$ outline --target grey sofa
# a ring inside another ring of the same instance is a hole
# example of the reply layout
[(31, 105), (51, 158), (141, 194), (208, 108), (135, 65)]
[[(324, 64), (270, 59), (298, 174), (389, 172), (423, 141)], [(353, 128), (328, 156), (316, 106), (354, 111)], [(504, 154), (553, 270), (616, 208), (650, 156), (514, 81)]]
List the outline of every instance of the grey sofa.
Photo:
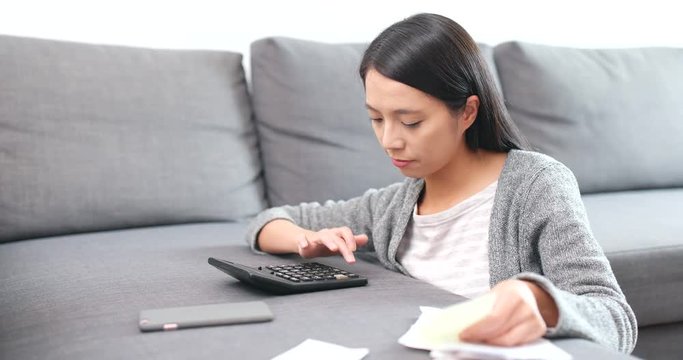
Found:
[[(250, 90), (242, 65), (242, 55), (228, 52), (144, 49), (0, 36), (0, 320), (0, 357), (4, 359), (121, 358), (209, 358), (259, 359), (273, 357), (309, 338), (371, 349), (367, 359), (428, 358), (428, 353), (404, 348), (395, 342), (419, 314), (418, 305), (445, 306), (463, 299), (429, 285), (382, 268), (369, 257), (352, 266), (371, 279), (368, 287), (289, 296), (273, 296), (245, 286), (210, 267), (205, 260), (211, 256), (252, 264), (297, 261), (294, 256), (262, 256), (249, 253), (243, 236), (249, 219), (267, 206), (348, 198), (402, 179), (387, 161), (373, 136), (365, 113), (362, 86), (356, 72), (364, 44), (327, 44), (283, 38), (266, 38), (252, 44)], [(634, 355), (655, 359), (680, 358), (683, 348), (683, 224), (683, 107), (676, 97), (683, 91), (683, 49), (583, 50), (512, 42), (492, 47), (481, 44), (514, 119), (538, 151), (548, 153), (568, 165), (577, 175), (595, 234), (602, 245), (640, 324), (640, 336)], [(274, 322), (145, 334), (137, 331), (137, 314), (142, 309), (251, 300), (265, 300), (276, 314)], [(627, 358), (585, 340), (565, 339), (554, 342), (578, 358)], [(339, 258), (325, 258), (320, 261), (345, 268)]]

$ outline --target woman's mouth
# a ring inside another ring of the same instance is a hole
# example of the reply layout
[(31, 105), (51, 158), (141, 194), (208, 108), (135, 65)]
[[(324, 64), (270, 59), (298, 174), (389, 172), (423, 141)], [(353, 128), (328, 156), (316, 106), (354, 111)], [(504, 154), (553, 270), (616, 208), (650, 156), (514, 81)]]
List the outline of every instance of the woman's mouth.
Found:
[(392, 157), (392, 161), (393, 165), (399, 168), (402, 168), (407, 166), (413, 161), (408, 160), (404, 160), (394, 159)]

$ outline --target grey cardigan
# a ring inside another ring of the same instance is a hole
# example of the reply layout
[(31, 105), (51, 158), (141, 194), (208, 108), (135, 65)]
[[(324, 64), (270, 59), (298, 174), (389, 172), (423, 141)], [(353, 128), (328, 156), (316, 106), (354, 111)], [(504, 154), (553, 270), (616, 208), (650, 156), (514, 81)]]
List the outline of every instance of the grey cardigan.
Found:
[[(499, 178), (490, 222), (489, 243), (490, 285), (512, 278), (534, 281), (547, 291), (557, 304), (560, 316), (557, 326), (546, 333), (546, 337), (578, 337), (591, 340), (622, 352), (632, 352), (637, 336), (636, 319), (615, 278), (608, 261), (592, 234), (574, 175), (566, 166), (547, 156), (534, 152), (511, 150)], [(258, 251), (256, 241), (260, 229), (273, 219), (287, 219), (302, 227), (316, 231), (325, 228), (349, 226), (355, 234), (367, 234), (370, 240), (367, 247), (386, 268), (408, 274), (396, 259), (397, 251), (424, 185), (424, 179), (407, 178), (403, 181), (378, 190), (371, 189), (361, 196), (345, 201), (328, 201), (322, 205), (318, 203), (303, 203), (297, 206), (284, 206), (265, 210), (252, 221), (247, 232), (247, 239), (254, 251)]]

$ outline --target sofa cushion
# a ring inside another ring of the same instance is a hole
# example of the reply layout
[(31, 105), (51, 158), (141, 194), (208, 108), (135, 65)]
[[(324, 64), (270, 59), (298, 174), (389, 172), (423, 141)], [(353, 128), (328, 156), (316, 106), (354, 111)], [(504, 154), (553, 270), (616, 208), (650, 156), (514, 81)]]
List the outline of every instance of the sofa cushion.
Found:
[[(419, 316), (421, 305), (443, 307), (465, 299), (426, 283), (383, 268), (379, 265), (363, 261), (348, 266), (339, 256), (315, 260), (368, 276), (369, 285), (362, 287), (283, 296), (275, 296), (244, 285), (207, 264), (207, 257), (218, 257), (252, 266), (299, 262), (299, 257), (256, 256), (243, 242), (245, 225), (238, 223), (169, 226), (68, 236), (0, 244), (0, 320), (0, 353), (3, 359), (207, 359), (270, 359), (310, 338), (351, 347), (368, 347), (373, 359), (426, 359), (429, 353), (404, 347), (396, 341)], [(142, 334), (137, 326), (139, 310), (159, 308), (250, 301), (265, 301), (276, 317), (272, 322), (212, 327)], [(578, 359), (594, 356), (604, 360), (629, 358), (585, 340), (573, 339), (558, 339), (552, 341)]]
[(683, 189), (668, 189), (584, 195), (583, 199), (585, 204), (593, 232), (606, 253), (616, 277), (635, 313), (640, 326), (683, 321), (683, 250), (683, 222), (680, 217), (683, 212)]
[(256, 213), (265, 206), (255, 132), (240, 54), (230, 52), (161, 50), (95, 45), (4, 36), (0, 36), (0, 200), (0, 241), (5, 241), (58, 234), (159, 224), (240, 219)]
[(683, 186), (683, 167), (673, 164), (683, 164), (683, 104), (680, 100), (683, 89), (683, 49), (664, 48), (612, 49), (576, 49), (512, 42), (495, 46), (495, 60), (507, 105), (513, 119), (537, 149), (560, 160), (573, 170), (583, 193), (632, 189)]
[(632, 355), (638, 356), (641, 359), (674, 360), (680, 360), (683, 349), (683, 322), (639, 328), (638, 335), (638, 341)]
[[(353, 265), (354, 271), (370, 277), (370, 284), (365, 287), (297, 295), (275, 296), (246, 286), (209, 265), (206, 258), (217, 257), (253, 266), (276, 263), (290, 263), (297, 258), (254, 255), (244, 243), (245, 224), (237, 223), (216, 223), (157, 227), (66, 236), (0, 244), (0, 319), (0, 351), (5, 359), (129, 359), (152, 358), (163, 359), (220, 358), (243, 359), (269, 359), (310, 337), (352, 347), (367, 347), (379, 358), (422, 359), (426, 354), (413, 352), (395, 342), (419, 315), (419, 305), (444, 306), (463, 299), (428, 284), (385, 269), (378, 265), (361, 261)], [(137, 326), (139, 310), (253, 300), (264, 300), (275, 314), (275, 320), (267, 323), (203, 328), (161, 333), (141, 333)], [(346, 268), (339, 257), (318, 259), (318, 261)], [(360, 325), (368, 331), (353, 332)], [(392, 306), (387, 306), (386, 299), (392, 299)]]
[[(278, 37), (255, 41), (251, 47), (253, 90), (253, 104), (256, 117), (264, 166), (264, 173), (270, 205), (296, 204), (302, 202), (346, 199), (360, 195), (369, 188), (382, 187), (402, 179), (402, 174), (393, 167), (375, 138), (365, 107), (363, 84), (358, 75), (358, 67), (367, 44), (330, 44)], [(492, 49), (485, 45), (480, 45), (484, 55), (492, 65)]]

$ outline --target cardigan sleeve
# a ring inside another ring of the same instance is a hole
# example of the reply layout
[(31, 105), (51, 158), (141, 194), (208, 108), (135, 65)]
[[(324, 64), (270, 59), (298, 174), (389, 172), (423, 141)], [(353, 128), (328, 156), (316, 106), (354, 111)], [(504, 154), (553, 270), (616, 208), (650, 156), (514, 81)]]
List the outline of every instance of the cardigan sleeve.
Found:
[(551, 295), (559, 310), (559, 320), (556, 326), (548, 331), (546, 337), (579, 337), (591, 340), (629, 354), (634, 348), (637, 336), (636, 318), (618, 284), (607, 259), (592, 233), (576, 180), (572, 172), (564, 165), (556, 163), (540, 171), (530, 186), (520, 220), (520, 238), (534, 242), (540, 256), (542, 273), (520, 273), (514, 278), (534, 281)]
[(364, 247), (366, 251), (374, 251), (372, 235), (372, 227), (377, 218), (382, 215), (381, 209), (389, 203), (404, 186), (405, 182), (393, 184), (381, 189), (370, 189), (361, 196), (344, 201), (328, 201), (323, 204), (316, 202), (304, 203), (294, 206), (289, 205), (267, 209), (256, 216), (247, 227), (246, 239), (252, 250), (258, 253), (262, 253), (258, 247), (257, 240), (261, 229), (268, 223), (277, 219), (282, 219), (290, 221), (303, 228), (315, 231), (328, 228), (348, 226), (354, 234), (366, 234), (369, 238), (368, 244)]

